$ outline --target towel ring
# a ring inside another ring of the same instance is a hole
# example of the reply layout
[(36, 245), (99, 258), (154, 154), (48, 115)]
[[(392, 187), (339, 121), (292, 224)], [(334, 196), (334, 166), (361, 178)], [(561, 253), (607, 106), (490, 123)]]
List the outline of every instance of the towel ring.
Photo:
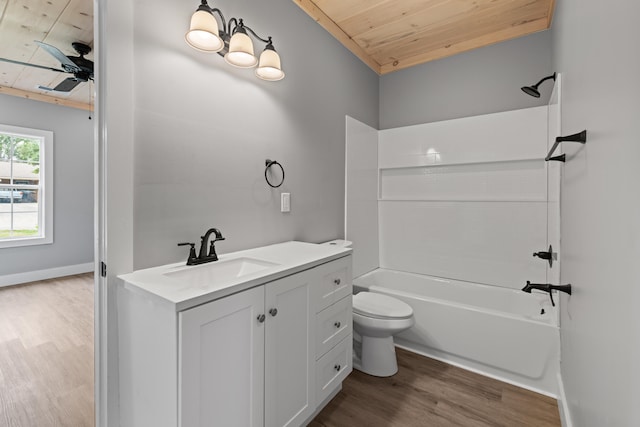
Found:
[[(266, 182), (273, 188), (275, 188), (279, 187), (283, 184), (285, 176), (285, 172), (282, 165), (278, 162), (275, 160), (266, 159), (265, 162), (265, 174), (264, 172)], [(274, 165), (275, 165), (279, 166), (282, 172), (282, 179), (280, 183), (276, 185), (272, 184), (269, 180), (268, 176), (268, 172), (269, 168)]]

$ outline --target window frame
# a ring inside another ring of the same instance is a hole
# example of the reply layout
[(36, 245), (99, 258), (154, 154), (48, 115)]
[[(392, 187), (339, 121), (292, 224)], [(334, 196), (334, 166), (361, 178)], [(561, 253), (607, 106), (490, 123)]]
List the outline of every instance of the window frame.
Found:
[[(19, 137), (32, 138), (38, 138), (42, 140), (40, 148), (40, 177), (38, 187), (39, 194), (38, 207), (38, 224), (40, 235), (32, 237), (19, 237), (3, 239), (0, 240), (0, 249), (7, 248), (51, 244), (53, 243), (53, 217), (54, 213), (53, 206), (53, 151), (54, 135), (52, 131), (0, 124), (0, 133), (4, 134), (8, 134)], [(11, 183), (7, 184), (12, 188), (23, 188), (35, 186)], [(6, 185), (2, 185), (3, 189), (8, 186)]]

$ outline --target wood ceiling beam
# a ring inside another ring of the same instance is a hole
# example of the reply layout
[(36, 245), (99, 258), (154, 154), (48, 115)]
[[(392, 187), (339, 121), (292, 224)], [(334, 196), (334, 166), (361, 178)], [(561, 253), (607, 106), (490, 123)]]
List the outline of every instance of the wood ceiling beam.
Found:
[(89, 111), (93, 111), (93, 106), (91, 105), (68, 99), (49, 96), (20, 89), (12, 88), (4, 86), (0, 86), (0, 94), (3, 94), (20, 97), (37, 101), (45, 102), (63, 106), (73, 108), (85, 110)]

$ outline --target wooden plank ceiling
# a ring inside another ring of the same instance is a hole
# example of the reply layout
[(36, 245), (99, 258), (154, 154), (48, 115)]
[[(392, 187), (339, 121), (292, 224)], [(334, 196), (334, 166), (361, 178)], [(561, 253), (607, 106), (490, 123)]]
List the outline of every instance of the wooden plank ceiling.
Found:
[(551, 22), (555, 0), (292, 0), (378, 74), (384, 74), (477, 48), (548, 29)]
[[(93, 48), (93, 0), (0, 0), (0, 57), (60, 69), (61, 65), (58, 61), (33, 42), (37, 40), (55, 46), (68, 56), (78, 56), (77, 52), (72, 47), (72, 42), (83, 42)], [(53, 87), (72, 74), (57, 72), (3, 62), (0, 62), (0, 93), (18, 96), (78, 108), (90, 110), (93, 103), (94, 82), (81, 83), (69, 93), (45, 91), (38, 89), (39, 84), (46, 87)], [(85, 57), (93, 61), (93, 51)]]

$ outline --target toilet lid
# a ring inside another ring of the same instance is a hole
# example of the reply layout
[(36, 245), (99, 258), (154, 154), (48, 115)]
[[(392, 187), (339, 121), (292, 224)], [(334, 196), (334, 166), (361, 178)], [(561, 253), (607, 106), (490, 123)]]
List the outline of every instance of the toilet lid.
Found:
[(382, 294), (371, 292), (361, 292), (353, 296), (353, 311), (364, 316), (379, 318), (399, 319), (408, 318), (414, 314), (411, 306), (395, 298)]

